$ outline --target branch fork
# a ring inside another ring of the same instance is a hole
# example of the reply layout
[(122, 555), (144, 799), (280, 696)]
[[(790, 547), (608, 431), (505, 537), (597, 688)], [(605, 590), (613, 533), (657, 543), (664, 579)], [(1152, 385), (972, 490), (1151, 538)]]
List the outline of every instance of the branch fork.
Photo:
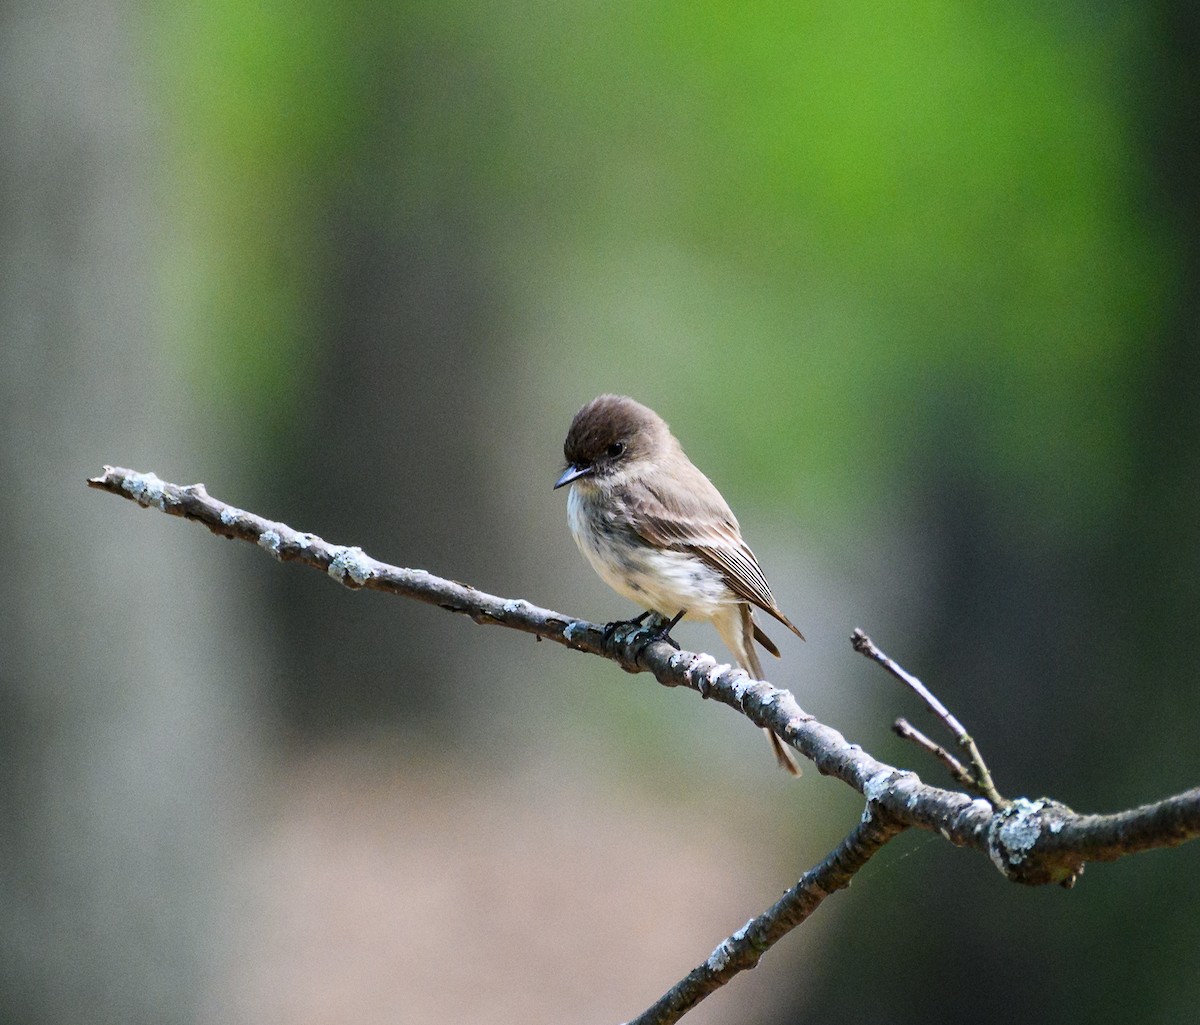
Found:
[(996, 790), (991, 775), (975, 742), (960, 722), (922, 682), (881, 651), (864, 631), (855, 628), (851, 636), (851, 643), (855, 650), (878, 664), (916, 693), (929, 709), (954, 736), (959, 747), (966, 752), (970, 764), (969, 768), (902, 718), (895, 721), (892, 729), (902, 738), (910, 740), (939, 759), (958, 781), (985, 798), (999, 811), (1009, 804)]

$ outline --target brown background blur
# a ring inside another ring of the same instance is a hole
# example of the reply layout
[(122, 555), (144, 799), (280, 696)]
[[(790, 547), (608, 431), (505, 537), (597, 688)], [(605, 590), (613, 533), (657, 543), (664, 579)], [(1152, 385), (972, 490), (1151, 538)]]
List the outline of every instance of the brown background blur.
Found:
[[(640, 1010), (822, 856), (860, 814), (859, 798), (813, 772), (789, 782), (745, 720), (607, 664), (415, 604), (357, 592), (84, 487), (105, 462), (141, 468), (392, 561), (602, 621), (634, 612), (593, 577), (572, 546), (554, 481), (570, 415), (599, 391), (625, 391), (660, 411), (734, 506), (782, 604), (808, 637), (769, 670), (807, 709), (881, 756), (943, 783), (938, 768), (889, 734), (893, 717), (923, 715), (884, 675), (850, 653), (849, 630), (861, 625), (944, 698), (979, 739), (1003, 790), (1102, 812), (1154, 799), (1197, 783), (1196, 611), (1200, 606), (1200, 404), (1196, 5), (914, 5), (661, 4), (145, 5), (14, 0), (0, 9), (0, 507), (6, 567), (0, 578), (0, 1018), (23, 1023), (619, 1022)], [(688, 1022), (1180, 1022), (1199, 1002), (1196, 847), (1091, 867), (1075, 891), (1015, 889), (979, 856), (915, 834), (894, 844), (820, 914)], [(724, 656), (712, 631), (691, 626), (679, 639)]]

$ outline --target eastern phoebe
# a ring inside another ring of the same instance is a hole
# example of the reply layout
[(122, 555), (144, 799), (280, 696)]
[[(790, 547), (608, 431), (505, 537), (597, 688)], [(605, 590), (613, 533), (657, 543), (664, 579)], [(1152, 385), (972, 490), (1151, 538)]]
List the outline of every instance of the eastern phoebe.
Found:
[[(574, 417), (563, 447), (567, 466), (553, 487), (572, 485), (568, 499), (568, 522), (576, 543), (599, 576), (614, 590), (667, 621), (658, 636), (673, 644), (668, 632), (682, 618), (711, 621), (740, 666), (757, 679), (764, 678), (753, 640), (778, 657), (778, 649), (753, 620), (751, 605), (757, 606), (803, 639), (803, 635), (777, 606), (757, 559), (743, 541), (735, 515), (713, 484), (687, 457), (666, 423), (652, 410), (625, 396), (603, 395), (586, 404)], [(800, 774), (794, 759), (776, 735), (766, 729), (777, 761), (792, 774)]]

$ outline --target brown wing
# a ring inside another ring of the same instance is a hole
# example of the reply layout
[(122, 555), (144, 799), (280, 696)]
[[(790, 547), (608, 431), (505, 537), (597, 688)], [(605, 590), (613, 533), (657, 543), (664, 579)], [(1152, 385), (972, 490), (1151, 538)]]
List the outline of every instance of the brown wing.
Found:
[[(777, 606), (761, 569), (750, 549), (739, 539), (740, 547), (734, 549), (724, 546), (711, 546), (700, 544), (690, 546), (701, 558), (721, 571), (732, 590), (776, 619), (803, 640), (803, 634)], [(778, 656), (778, 651), (770, 640), (755, 626), (756, 637), (769, 651)]]
[[(737, 521), (724, 499), (703, 474), (688, 462), (673, 480), (666, 480), (664, 488), (640, 486), (626, 494), (625, 498), (638, 533), (653, 544), (690, 550), (721, 573), (731, 590), (740, 597), (771, 615), (803, 640), (803, 635), (778, 608), (759, 564), (741, 536)], [(764, 647), (778, 655), (776, 647), (757, 630)]]

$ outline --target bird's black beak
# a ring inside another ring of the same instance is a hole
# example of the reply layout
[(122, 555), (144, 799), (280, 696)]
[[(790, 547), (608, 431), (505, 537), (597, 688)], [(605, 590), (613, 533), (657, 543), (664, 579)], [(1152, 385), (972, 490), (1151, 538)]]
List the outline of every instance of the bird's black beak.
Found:
[(564, 471), (553, 486), (553, 489), (557, 489), (593, 472), (593, 467), (589, 464), (580, 465), (576, 464), (570, 464)]

